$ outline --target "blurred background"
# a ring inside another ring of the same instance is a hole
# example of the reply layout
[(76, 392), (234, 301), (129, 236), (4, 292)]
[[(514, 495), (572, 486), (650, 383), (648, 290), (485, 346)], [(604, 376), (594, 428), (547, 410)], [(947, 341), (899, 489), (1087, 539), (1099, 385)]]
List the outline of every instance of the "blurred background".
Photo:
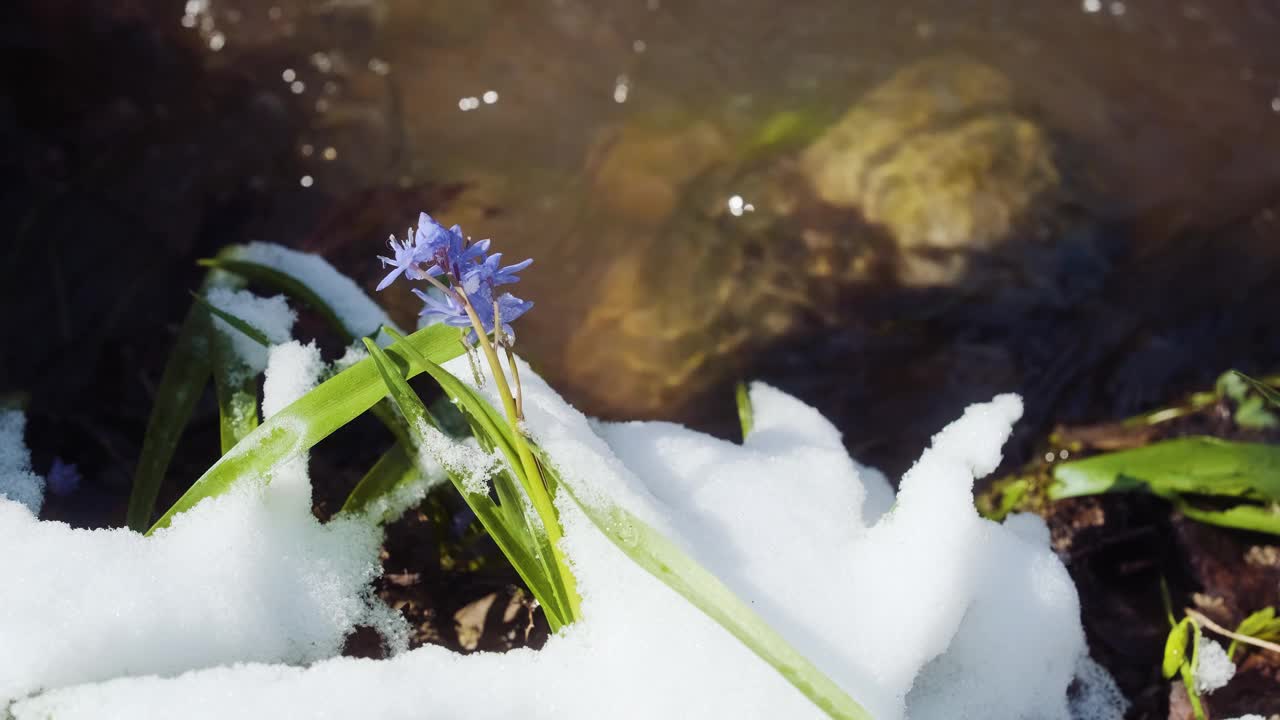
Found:
[[(1274, 320), (1280, 199), (1280, 9), (1262, 0), (1199, 2), (818, 2), (624, 1), (219, 0), (15, 0), (4, 7), (0, 156), (7, 179), (0, 206), (3, 247), (2, 388), (35, 394), (32, 411), (95, 430), (121, 461), (133, 456), (145, 407), (126, 401), (148, 386), (200, 274), (193, 262), (227, 243), (266, 240), (318, 252), (371, 287), (387, 235), (404, 232), (422, 209), (535, 264), (520, 291), (539, 305), (521, 324), (520, 350), (582, 410), (609, 418), (666, 417), (731, 430), (731, 381), (762, 378), (802, 397), (836, 420), (859, 457), (896, 473), (963, 404), (1015, 389), (1029, 399), (1024, 444), (1054, 423), (1111, 419), (1208, 383), (1227, 366), (1271, 371), (1280, 355)], [(393, 288), (382, 295), (400, 320), (413, 321), (413, 296)]]
[[(897, 0), (680, 0), (9, 0), (0, 11), (0, 168), (0, 393), (25, 393), (39, 472), (56, 455), (80, 466), (87, 524), (119, 523), (156, 382), (201, 273), (195, 262), (229, 243), (266, 240), (321, 254), (372, 292), (388, 234), (403, 234), (423, 210), (518, 259), (537, 258), (517, 292), (538, 306), (519, 323), (519, 351), (579, 409), (606, 418), (667, 418), (733, 436), (733, 382), (764, 379), (818, 407), (840, 427), (857, 458), (898, 475), (938, 429), (969, 403), (1017, 390), (1028, 406), (1005, 468), (1028, 461), (1053, 426), (1115, 420), (1207, 387), (1229, 366), (1260, 374), (1280, 368), (1280, 6), (1263, 0)], [(215, 458), (216, 442), (184, 444), (171, 475), (193, 479)], [(412, 325), (416, 301), (402, 286), (380, 295), (397, 320)], [(217, 433), (211, 403), (197, 418), (197, 432)]]

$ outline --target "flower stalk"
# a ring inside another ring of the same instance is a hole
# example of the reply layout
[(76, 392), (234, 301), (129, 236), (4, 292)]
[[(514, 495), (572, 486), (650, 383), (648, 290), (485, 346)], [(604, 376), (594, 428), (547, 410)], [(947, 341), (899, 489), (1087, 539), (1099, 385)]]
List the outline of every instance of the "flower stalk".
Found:
[[(477, 347), (487, 360), (509, 426), (520, 467), (513, 469), (542, 525), (571, 618), (580, 614), (580, 600), (572, 573), (560, 544), (564, 532), (551, 493), (551, 488), (521, 428), (523, 402), (519, 373), (512, 348), (515, 336), (509, 324), (533, 306), (509, 293), (495, 294), (495, 287), (520, 281), (517, 273), (530, 265), (531, 259), (505, 267), (500, 266), (502, 253), (487, 254), (489, 240), (468, 244), (458, 225), (446, 230), (423, 212), (417, 230), (401, 243), (394, 238), (389, 242), (394, 258), (381, 257), (383, 264), (394, 267), (378, 287), (380, 291), (402, 276), (412, 280), (426, 280), (436, 293), (413, 290), (425, 302), (421, 315), (425, 322), (436, 322), (471, 330), (463, 342), (478, 382), (484, 379), (472, 354)], [(514, 393), (502, 366), (496, 346), (504, 348), (515, 387)]]

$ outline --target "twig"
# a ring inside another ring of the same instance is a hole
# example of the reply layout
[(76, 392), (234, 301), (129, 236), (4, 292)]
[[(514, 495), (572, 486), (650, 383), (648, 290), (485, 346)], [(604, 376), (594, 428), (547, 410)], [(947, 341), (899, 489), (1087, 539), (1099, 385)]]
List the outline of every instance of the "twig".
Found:
[(1280, 644), (1275, 643), (1231, 631), (1224, 628), (1217, 624), (1202, 613), (1188, 607), (1185, 612), (1197, 622), (1217, 633), (1241, 643), (1247, 644), (1280, 653)]

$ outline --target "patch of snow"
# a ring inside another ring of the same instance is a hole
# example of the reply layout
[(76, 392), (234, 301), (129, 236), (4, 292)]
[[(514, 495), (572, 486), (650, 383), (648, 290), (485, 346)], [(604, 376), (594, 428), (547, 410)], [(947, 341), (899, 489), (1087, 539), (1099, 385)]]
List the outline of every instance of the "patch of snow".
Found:
[[(283, 294), (265, 299), (245, 290), (237, 290), (225, 287), (214, 287), (207, 291), (205, 299), (213, 306), (248, 323), (263, 333), (272, 344), (281, 344), (289, 341), (297, 315), (289, 306)], [(268, 349), (221, 318), (211, 314), (213, 326), (226, 337), (235, 356), (242, 362), (252, 377), (263, 371), (267, 364)]]
[(361, 342), (357, 341), (346, 348), (342, 357), (334, 362), (335, 370), (339, 372), (348, 368), (369, 357), (368, 352)]
[[(315, 342), (304, 345), (297, 340), (271, 347), (263, 387), (262, 407), (264, 419), (270, 419), (315, 387), (325, 367)], [(269, 491), (282, 498), (291, 496), (299, 511), (310, 512), (312, 497), (308, 471), (309, 453), (301, 453), (271, 469)]]
[[(346, 332), (357, 338), (378, 332), (380, 326), (396, 327), (381, 308), (352, 280), (338, 271), (320, 256), (290, 249), (274, 243), (254, 242), (237, 248), (232, 254), (236, 259), (261, 264), (295, 278), (316, 293), (336, 313)], [(379, 331), (377, 340), (380, 345), (391, 340), (385, 333)]]
[(503, 465), (503, 458), (499, 451), (484, 452), (474, 438), (456, 440), (424, 422), (418, 426), (422, 439), (422, 444), (419, 450), (419, 462), (428, 467), (435, 463), (458, 476), (467, 492), (475, 494), (487, 494), (489, 489), (489, 480)]
[(1071, 718), (1075, 720), (1109, 720), (1121, 718), (1129, 707), (1129, 703), (1123, 695), (1114, 679), (1106, 669), (1086, 655), (1081, 655), (1077, 663), (1075, 680), (1069, 692), (1069, 703)]
[(1221, 644), (1202, 635), (1201, 634), (1198, 646), (1198, 660), (1194, 678), (1197, 693), (1211, 693), (1225, 686), (1235, 674), (1236, 667)]
[[(817, 411), (767, 385), (752, 386), (756, 428), (744, 444), (729, 443), (668, 423), (591, 423), (525, 366), (521, 366), (527, 427), (580, 498), (593, 503), (618, 503), (663, 533), (730, 586), (798, 649), (880, 719), (1037, 717), (1046, 720), (1112, 720), (1121, 717), (1113, 702), (1069, 703), (1068, 686), (1099, 687), (1097, 667), (1087, 663), (1077, 597), (1066, 571), (1044, 541), (1043, 529), (1026, 517), (1002, 526), (979, 518), (972, 503), (973, 480), (994, 468), (1022, 404), (1012, 395), (973, 407), (939, 434), (905, 478), (890, 510), (882, 479), (848, 459), (837, 431)], [(131, 716), (137, 718), (420, 717), (508, 718), (684, 717), (823, 718), (821, 711), (728, 632), (622, 554), (563, 493), (556, 500), (566, 531), (564, 542), (583, 596), (583, 620), (550, 639), (543, 650), (462, 656), (427, 646), (383, 661), (334, 658), (303, 668), (259, 663), (281, 660), (247, 652), (217, 662), (251, 661), (172, 677), (124, 677), (110, 682), (62, 687), (13, 704), (14, 718)], [(96, 677), (49, 676), (48, 663), (27, 671), (27, 687), (53, 688), (117, 675), (167, 675), (212, 661), (143, 665), (119, 661), (116, 645), (144, 654), (167, 643), (148, 637), (120, 638), (74, 656), (101, 671)], [(266, 574), (228, 584), (272, 607), (280, 588)], [(200, 521), (233, 500), (217, 499), (179, 517), (170, 533)], [(210, 550), (196, 547), (173, 552), (189, 573), (201, 571)], [(34, 566), (22, 594), (39, 596), (47, 569)], [(168, 626), (141, 613), (126, 613), (143, 634)], [(31, 627), (57, 627), (25, 605), (14, 617), (32, 616)], [(472, 381), (465, 357), (445, 366), (466, 383)], [(263, 508), (256, 533), (275, 532), (277, 521)], [(332, 549), (306, 549), (301, 558), (322, 558)], [(360, 598), (366, 590), (347, 587), (344, 597)]]
[(26, 417), (23, 412), (15, 410), (1, 410), (0, 415), (0, 497), (6, 498), (25, 507), (32, 516), (38, 515), (44, 503), (45, 479), (32, 472), (30, 454), (24, 440)]
[[(189, 670), (242, 662), (307, 663), (335, 656), (353, 627), (376, 620), (368, 585), (378, 574), (379, 533), (364, 522), (340, 521), (323, 525), (291, 503), (273, 498), (262, 482), (243, 484), (174, 518), (172, 525), (148, 538), (127, 529), (79, 530), (57, 522), (39, 522), (18, 504), (0, 500), (0, 609), (0, 709), (7, 701), (41, 690), (132, 675), (175, 675)], [(120, 716), (105, 709), (95, 717)]]

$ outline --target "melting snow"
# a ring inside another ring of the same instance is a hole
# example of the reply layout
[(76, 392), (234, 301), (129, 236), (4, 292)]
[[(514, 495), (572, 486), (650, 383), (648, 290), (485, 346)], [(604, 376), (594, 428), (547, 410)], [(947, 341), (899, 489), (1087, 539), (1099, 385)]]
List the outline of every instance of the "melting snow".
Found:
[[(15, 718), (74, 718), (379, 717), (555, 718), (658, 717), (821, 718), (823, 713), (741, 643), (618, 551), (564, 495), (557, 499), (566, 528), (565, 546), (579, 579), (585, 619), (552, 638), (543, 650), (462, 656), (427, 646), (383, 661), (330, 658), (351, 626), (381, 612), (367, 600), (378, 542), (366, 525), (320, 524), (255, 484), (198, 506), (151, 539), (121, 530), (86, 532), (35, 520), (26, 509), (0, 499), (0, 545), (0, 574), (17, 581), (0, 586), (0, 641), (0, 702), (35, 692), (9, 707)], [(716, 574), (880, 720), (1023, 718), (1097, 720), (1120, 718), (1124, 703), (1105, 672), (1087, 660), (1076, 592), (1037, 518), (1019, 515), (1002, 526), (979, 518), (972, 505), (972, 481), (994, 468), (1022, 404), (1012, 395), (973, 407), (941, 433), (904, 478), (895, 501), (882, 477), (847, 458), (838, 431), (809, 406), (762, 384), (751, 388), (757, 428), (741, 446), (666, 423), (591, 423), (523, 366), (527, 427), (585, 502), (617, 502), (668, 536)], [(447, 365), (465, 383), (472, 378), (464, 357)], [(1073, 677), (1083, 687), (1068, 699)]]

